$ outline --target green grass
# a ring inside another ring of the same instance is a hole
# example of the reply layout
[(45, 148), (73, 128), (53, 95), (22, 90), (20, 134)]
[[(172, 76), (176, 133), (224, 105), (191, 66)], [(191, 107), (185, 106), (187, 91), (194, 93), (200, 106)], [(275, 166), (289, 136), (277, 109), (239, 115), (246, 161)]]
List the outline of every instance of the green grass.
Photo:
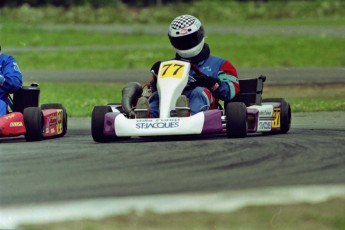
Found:
[(43, 229), (58, 230), (62, 229), (77, 230), (109, 230), (113, 229), (130, 230), (136, 229), (147, 230), (151, 229), (168, 230), (178, 229), (181, 230), (207, 230), (211, 229), (224, 230), (232, 229), (241, 230), (293, 229), (314, 230), (340, 230), (345, 229), (345, 221), (344, 217), (345, 211), (345, 201), (342, 197), (324, 202), (315, 204), (306, 203), (290, 205), (252, 206), (246, 207), (234, 212), (221, 212), (217, 213), (203, 212), (187, 212), (160, 214), (148, 211), (139, 214), (135, 212), (96, 220), (89, 219), (37, 225), (30, 225), (20, 226), (24, 230), (39, 230)]
[(20, 50), (12, 52), (17, 58), (22, 70), (43, 69), (109, 69), (148, 68), (157, 60), (163, 60), (170, 59), (174, 52), (169, 43), (166, 33), (149, 35), (140, 29), (132, 33), (99, 32), (95, 31), (84, 32), (66, 28), (62, 30), (42, 29), (42, 25), (57, 24), (61, 25), (88, 24), (127, 25), (131, 26), (143, 24), (151, 26), (162, 25), (167, 27), (173, 18), (183, 13), (193, 14), (200, 18), (205, 25), (207, 36), (207, 41), (211, 46), (212, 54), (230, 59), (236, 67), (264, 67), (317, 66), (345, 66), (345, 52), (339, 52), (345, 49), (344, 36), (326, 36), (321, 32), (317, 35), (298, 35), (292, 33), (288, 35), (255, 35), (233, 34), (224, 35), (208, 33), (206, 29), (216, 26), (222, 28), (233, 26), (263, 28), (263, 26), (273, 26), (283, 31), (288, 27), (298, 28), (303, 25), (312, 28), (326, 28), (330, 26), (335, 29), (343, 30), (345, 23), (345, 1), (332, 0), (330, 1), (290, 1), (286, 3), (271, 2), (263, 4), (247, 3), (238, 3), (231, 1), (196, 1), (192, 4), (178, 4), (172, 9), (172, 5), (134, 9), (121, 4), (97, 9), (93, 9), (87, 6), (67, 9), (50, 7), (40, 8), (31, 8), (26, 5), (18, 8), (0, 8), (1, 21), (0, 26), (0, 40), (4, 51), (11, 48), (27, 48), (28, 50)]
[[(169, 5), (159, 8), (155, 7), (134, 9), (122, 5), (97, 9), (92, 9), (88, 6), (66, 9), (49, 7), (43, 8), (30, 8), (26, 6), (18, 8), (1, 8), (0, 39), (3, 51), (12, 50), (11, 54), (15, 56), (22, 70), (64, 70), (147, 69), (156, 61), (171, 59), (174, 54), (166, 34), (150, 35), (139, 29), (131, 33), (101, 32), (94, 31), (90, 32), (80, 31), (70, 28), (59, 30), (43, 29), (41, 25), (52, 24), (66, 25), (103, 23), (109, 25), (116, 24), (139, 25), (163, 25), (167, 27), (172, 18), (183, 13), (194, 14), (204, 22), (205, 28), (235, 26), (262, 28), (266, 26), (273, 26), (282, 30), (290, 26), (296, 28), (303, 26), (310, 28), (345, 28), (345, 3), (341, 1), (290, 1), (286, 3), (269, 2), (265, 4), (222, 2), (216, 1), (198, 1), (192, 4), (180, 4), (173, 8)], [(291, 33), (286, 35), (260, 34), (249, 35), (241, 34), (225, 34), (208, 33), (206, 40), (210, 45), (212, 54), (229, 59), (237, 68), (266, 67), (345, 67), (345, 36), (317, 35), (300, 35)], [(41, 82), (41, 104), (54, 102), (64, 104), (70, 116), (90, 116), (93, 107), (111, 102), (120, 102), (122, 85), (115, 82), (110, 84), (100, 82), (96, 84), (84, 82), (72, 83), (55, 83)], [(344, 111), (344, 87), (340, 88), (338, 94), (331, 88), (308, 88), (314, 92), (308, 96), (304, 95), (305, 88), (295, 87), (294, 95), (289, 87), (272, 93), (265, 91), (263, 97), (283, 97), (288, 99), (294, 112), (336, 110)], [(322, 96), (319, 92), (328, 92)]]
[(78, 82), (67, 83), (44, 82), (40, 84), (40, 104), (52, 103), (59, 103), (63, 104), (67, 111), (69, 117), (90, 117), (93, 107), (99, 105), (105, 105), (109, 103), (117, 103), (121, 102), (121, 96), (122, 84), (114, 83), (106, 83), (102, 82), (98, 83), (88, 83), (84, 82), (82, 83)]
[[(68, 83), (43, 82), (40, 84), (41, 92), (41, 104), (54, 102), (63, 104), (66, 108), (70, 117), (90, 117), (94, 106), (101, 105), (105, 105), (109, 103), (117, 103), (121, 102), (121, 91), (124, 84), (116, 83), (101, 82), (97, 83), (76, 82)], [(292, 109), (292, 112), (306, 112), (329, 111), (345, 111), (345, 85), (328, 85), (310, 86), (306, 85), (300, 86), (292, 85), (294, 86), (265, 86), (263, 97), (265, 98), (274, 97), (283, 97), (287, 99), (291, 105)]]
[[(174, 52), (169, 43), (166, 35), (152, 35), (138, 34), (134, 35), (112, 34), (103, 34), (80, 32), (73, 32), (63, 31), (58, 33), (50, 31), (43, 31), (32, 29), (26, 32), (21, 32), (17, 30), (2, 35), (4, 51), (7, 47), (37, 47), (41, 49), (46, 46), (46, 50), (40, 51), (33, 50), (13, 52), (23, 70), (43, 69), (52, 70), (75, 69), (116, 69), (149, 68), (156, 60), (167, 60), (173, 58)], [(248, 35), (230, 35), (210, 34), (205, 41), (210, 44), (212, 54), (227, 58), (237, 67), (274, 67), (333, 66), (337, 67), (345, 65), (345, 52), (338, 52), (345, 49), (345, 40), (341, 37), (312, 36)]]
[(278, 86), (269, 86), (265, 87), (264, 91), (263, 96), (267, 98), (272, 97), (283, 97), (287, 99), (291, 105), (292, 112), (307, 112), (330, 111), (345, 111), (345, 85), (343, 84), (335, 85), (331, 84), (329, 85), (300, 85)]
[(168, 4), (161, 7), (130, 8), (123, 4), (117, 4), (96, 9), (87, 6), (73, 7), (68, 9), (62, 8), (47, 7), (43, 8), (31, 8), (26, 5), (18, 8), (1, 8), (0, 12), (3, 21), (8, 22), (41, 23), (58, 23), (62, 24), (66, 23), (101, 24), (111, 24), (115, 23), (120, 24), (129, 24), (138, 23), (143, 24), (168, 23), (177, 15), (184, 13), (195, 15), (203, 21), (213, 23), (217, 23), (224, 22), (233, 24), (254, 21), (259, 24), (273, 24), (280, 20), (291, 20), (291, 24), (296, 19), (308, 19), (311, 25), (319, 25), (321, 20), (328, 18), (344, 21), (345, 9), (345, 5), (344, 1), (338, 0), (289, 1), (284, 2), (272, 1), (262, 4), (251, 1), (241, 3), (234, 1), (215, 0), (211, 1), (205, 0), (199, 0), (191, 3), (183, 4)]

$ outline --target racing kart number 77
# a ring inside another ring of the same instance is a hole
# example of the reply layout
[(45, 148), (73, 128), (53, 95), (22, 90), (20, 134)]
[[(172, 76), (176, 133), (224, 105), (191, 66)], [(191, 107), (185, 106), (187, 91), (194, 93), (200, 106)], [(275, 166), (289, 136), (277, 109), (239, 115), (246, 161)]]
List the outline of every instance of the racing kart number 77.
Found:
[[(262, 99), (263, 85), (266, 79), (265, 75), (256, 78), (244, 79), (239, 80), (241, 91), (234, 99), (224, 102), (224, 106), (219, 105), (217, 109), (213, 109), (199, 112), (189, 117), (176, 117), (176, 103), (177, 99), (182, 93), (189, 79), (189, 72), (192, 67), (189, 62), (175, 60), (171, 60), (161, 63), (157, 77), (157, 85), (160, 101), (158, 118), (137, 118), (135, 115), (136, 110), (134, 102), (141, 96), (149, 96), (138, 82), (129, 82), (125, 87), (132, 88), (127, 95), (123, 95), (122, 102), (118, 104), (110, 104), (102, 106), (95, 106), (92, 112), (91, 129), (94, 141), (99, 142), (106, 142), (119, 140), (130, 137), (176, 135), (194, 135), (224, 133), (227, 137), (234, 138), (246, 137), (248, 133), (263, 133), (267, 134), (286, 133), (289, 131), (291, 122), (291, 109), (289, 104), (284, 98), (274, 98)], [(133, 106), (130, 110), (125, 102), (129, 97)]]

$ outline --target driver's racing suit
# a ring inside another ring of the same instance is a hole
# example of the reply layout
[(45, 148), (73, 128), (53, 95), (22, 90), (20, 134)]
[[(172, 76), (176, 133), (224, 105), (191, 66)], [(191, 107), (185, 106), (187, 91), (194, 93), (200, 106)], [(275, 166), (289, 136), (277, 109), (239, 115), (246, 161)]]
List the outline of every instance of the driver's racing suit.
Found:
[[(218, 100), (227, 101), (231, 100), (238, 93), (240, 89), (237, 72), (234, 66), (226, 59), (210, 55), (209, 47), (206, 43), (203, 50), (197, 57), (187, 60), (197, 66), (201, 72), (209, 77), (211, 77), (220, 79), (220, 84), (218, 88), (213, 91), (205, 87), (201, 87), (199, 86), (195, 88), (190, 87), (192, 83), (187, 85), (183, 93), (185, 95), (189, 98), (189, 104), (192, 115), (198, 113), (198, 112), (216, 108)], [(151, 117), (159, 117), (159, 97), (153, 75), (150, 82), (153, 93), (149, 99)], [(191, 68), (190, 72), (190, 76), (192, 76), (196, 73)], [(196, 80), (197, 78), (190, 77), (190, 81)], [(176, 54), (176, 60), (182, 59)]]
[(1, 53), (1, 49), (0, 52), (0, 117), (8, 113), (7, 108), (10, 103), (9, 98), (8, 100), (8, 95), (15, 92), (16, 91), (22, 86), (22, 75), (20, 70), (16, 62), (15, 58), (9, 55)]

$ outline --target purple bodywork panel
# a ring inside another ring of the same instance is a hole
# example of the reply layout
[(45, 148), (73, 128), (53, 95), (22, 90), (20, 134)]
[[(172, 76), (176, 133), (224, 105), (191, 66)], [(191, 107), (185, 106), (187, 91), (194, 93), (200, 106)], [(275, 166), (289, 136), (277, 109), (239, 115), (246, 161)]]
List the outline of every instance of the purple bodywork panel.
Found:
[(110, 112), (105, 114), (104, 123), (104, 135), (109, 136), (116, 136), (115, 128), (114, 127), (115, 117), (121, 113), (111, 112)]
[(219, 110), (206, 110), (208, 111), (204, 111), (204, 117), (205, 115), (204, 123), (202, 131), (202, 134), (217, 133), (222, 132), (223, 128), (222, 129), (221, 111)]
[(255, 133), (257, 130), (258, 123), (258, 119), (259, 111), (257, 109), (251, 108), (247, 108), (247, 117), (248, 119), (249, 115), (252, 115), (254, 118), (255, 124), (251, 129), (249, 126), (247, 132), (250, 133)]

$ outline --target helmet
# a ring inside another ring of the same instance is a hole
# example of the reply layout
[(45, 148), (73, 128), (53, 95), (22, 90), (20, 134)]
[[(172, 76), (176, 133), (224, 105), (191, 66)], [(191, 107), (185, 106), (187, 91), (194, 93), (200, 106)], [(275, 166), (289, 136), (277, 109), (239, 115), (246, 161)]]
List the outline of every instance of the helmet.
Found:
[(176, 50), (177, 54), (184, 58), (190, 58), (194, 57), (200, 53), (204, 45), (205, 40), (204, 35), (205, 34), (204, 29), (200, 21), (195, 17), (191, 15), (182, 15), (177, 17), (170, 23), (168, 34), (169, 38), (172, 45)]

